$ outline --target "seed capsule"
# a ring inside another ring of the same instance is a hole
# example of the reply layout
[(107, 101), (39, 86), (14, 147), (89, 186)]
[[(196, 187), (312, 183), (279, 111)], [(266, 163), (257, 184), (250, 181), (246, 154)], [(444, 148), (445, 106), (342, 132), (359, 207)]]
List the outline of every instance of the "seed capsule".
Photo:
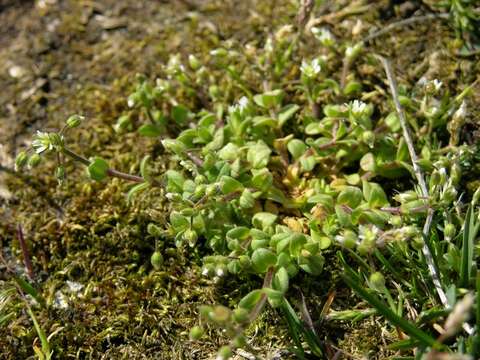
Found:
[(28, 160), (29, 160), (28, 155), (25, 151), (21, 151), (17, 156), (15, 162), (15, 166), (17, 170), (22, 168), (27, 164)]
[(237, 308), (233, 310), (233, 318), (235, 322), (239, 323), (243, 323), (247, 321), (249, 316), (249, 312), (246, 309), (242, 308)]
[(194, 341), (198, 340), (203, 336), (204, 332), (204, 330), (199, 326), (194, 326), (190, 331), (189, 336), (190, 340), (194, 340)]
[(447, 240), (450, 240), (455, 236), (456, 232), (455, 226), (451, 223), (447, 223), (445, 226), (444, 231), (444, 235)]
[(84, 117), (77, 114), (70, 116), (66, 121), (66, 125), (70, 128), (74, 128), (79, 126), (84, 119)]
[(229, 359), (232, 355), (232, 351), (229, 346), (224, 346), (219, 349), (217, 359), (221, 360), (225, 360)]
[(35, 153), (29, 158), (28, 162), (28, 166), (31, 168), (36, 167), (41, 162), (41, 158), (39, 154)]
[(155, 270), (159, 270), (162, 266), (164, 261), (162, 254), (158, 251), (156, 251), (152, 254), (151, 259), (151, 263)]

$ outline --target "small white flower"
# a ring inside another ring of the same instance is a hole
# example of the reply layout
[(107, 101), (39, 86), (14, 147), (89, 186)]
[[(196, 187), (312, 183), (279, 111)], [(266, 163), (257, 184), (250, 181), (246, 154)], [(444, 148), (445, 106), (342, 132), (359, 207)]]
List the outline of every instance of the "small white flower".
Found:
[(358, 43), (352, 46), (348, 46), (345, 51), (345, 55), (348, 59), (352, 60), (354, 58), (359, 54), (363, 47), (363, 43), (361, 42)]
[(185, 71), (185, 66), (181, 63), (179, 54), (177, 54), (171, 56), (166, 67), (166, 72), (171, 76)]
[(81, 291), (84, 287), (84, 285), (80, 283), (68, 280), (67, 279), (66, 283), (68, 287), (70, 292), (77, 293)]
[(356, 100), (354, 100), (350, 105), (351, 110), (352, 114), (356, 117), (360, 117), (360, 116), (364, 115), (367, 109), (367, 104), (362, 101)]
[(321, 72), (321, 67), (319, 59), (314, 59), (309, 64), (306, 60), (302, 61), (302, 64), (300, 68), (301, 72), (307, 77), (309, 78), (313, 78)]
[(225, 275), (225, 273), (223, 269), (223, 268), (220, 267), (216, 269), (216, 275), (219, 277), (221, 277)]
[(230, 114), (232, 114), (236, 113), (241, 116), (242, 116), (248, 107), (249, 103), (249, 101), (247, 97), (243, 96), (238, 102), (238, 103), (233, 105), (228, 108)]
[(312, 33), (319, 42), (323, 45), (328, 47), (334, 45), (335, 41), (335, 40), (332, 34), (329, 30), (325, 28), (321, 28), (313, 27), (311, 30)]
[(208, 276), (209, 274), (209, 269), (205, 267), (204, 267), (202, 271), (202, 275), (204, 276)]
[(348, 46), (345, 51), (345, 53), (346, 57), (351, 58), (353, 56), (354, 52), (354, 48), (352, 46)]
[(273, 53), (274, 49), (274, 47), (273, 42), (271, 38), (268, 38), (265, 43), (264, 48), (265, 52), (269, 53)]
[(159, 92), (164, 92), (169, 90), (171, 86), (170, 87), (170, 83), (166, 80), (158, 78), (156, 80), (156, 90), (161, 91)]
[(439, 91), (442, 86), (443, 83), (437, 79), (434, 79), (433, 82), (432, 81), (434, 87), (437, 92)]
[(359, 239), (363, 241), (364, 240), (368, 242), (373, 242), (377, 237), (380, 231), (378, 227), (374, 225), (370, 226), (360, 225), (359, 228), (359, 236), (358, 234)]
[(422, 84), (420, 81), (418, 83), (425, 86), (426, 93), (433, 94), (437, 94), (441, 88), (443, 84), (442, 82), (437, 79), (436, 79), (429, 81), (428, 81), (424, 78), (422, 78), (423, 80)]
[(53, 146), (50, 140), (48, 133), (37, 131), (37, 133), (34, 138), (32, 142), (32, 146), (34, 149), (36, 153), (40, 154), (44, 152), (44, 151), (48, 151), (53, 149)]
[(240, 99), (238, 103), (240, 109), (242, 110), (246, 109), (247, 105), (248, 107), (249, 102), (248, 98), (244, 96), (241, 98)]

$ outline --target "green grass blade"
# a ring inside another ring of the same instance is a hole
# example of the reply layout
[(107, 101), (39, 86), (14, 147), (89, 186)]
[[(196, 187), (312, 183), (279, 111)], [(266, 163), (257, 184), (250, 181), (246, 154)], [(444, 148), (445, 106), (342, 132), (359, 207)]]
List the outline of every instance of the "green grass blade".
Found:
[(461, 259), (460, 276), (460, 280), (459, 287), (467, 287), (470, 282), (473, 263), (474, 239), (476, 235), (476, 231), (478, 228), (475, 223), (474, 217), (473, 210), (471, 206), (469, 206), (466, 216), (465, 221), (463, 235), (463, 239)]
[(476, 282), (476, 314), (475, 312), (476, 320), (476, 331), (477, 333), (473, 340), (473, 344), (472, 348), (473, 348), (472, 354), (473, 358), (477, 359), (480, 358), (480, 337), (479, 333), (480, 329), (480, 274), (477, 273)]
[[(311, 352), (318, 357), (322, 357), (323, 355), (322, 345), (319, 340), (316, 334), (311, 330), (305, 326), (293, 309), (288, 300), (284, 299), (282, 306), (282, 309), (288, 321), (292, 323), (295, 335), (299, 342), (301, 351), (303, 352), (303, 348), (301, 346), (300, 338), (299, 334), (302, 334), (309, 347)], [(297, 343), (297, 347), (299, 346)]]
[(51, 358), (51, 351), (50, 344), (47, 338), (47, 336), (43, 329), (40, 326), (33, 312), (29, 306), (28, 305), (27, 310), (27, 311), (34, 324), (35, 329), (40, 339), (43, 354), (46, 356), (46, 360)]
[(23, 291), (31, 296), (43, 307), (45, 307), (45, 301), (43, 298), (32, 285), (22, 278), (20, 277), (16, 277), (15, 275), (14, 279), (15, 281), (18, 285)]
[(290, 334), (295, 344), (296, 348), (297, 348), (295, 352), (300, 359), (305, 359), (305, 355), (303, 347), (301, 341), (298, 327), (300, 321), (292, 308), (288, 302), (284, 300), (281, 306), (283, 312), (288, 324)]
[(423, 345), (435, 348), (440, 348), (441, 346), (434, 338), (406, 320), (396, 314), (377, 297), (366, 290), (359, 282), (354, 280), (355, 275), (351, 269), (346, 265), (346, 274), (342, 274), (342, 277), (347, 284), (361, 297), (367, 301), (371, 305), (392, 324), (400, 328), (413, 338), (417, 340)]

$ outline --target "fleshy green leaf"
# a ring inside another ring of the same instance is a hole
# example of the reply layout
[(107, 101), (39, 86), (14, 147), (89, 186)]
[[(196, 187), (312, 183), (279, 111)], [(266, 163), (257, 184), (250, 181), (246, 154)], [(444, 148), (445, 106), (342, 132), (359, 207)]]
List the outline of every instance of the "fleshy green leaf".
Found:
[(277, 271), (274, 277), (272, 282), (273, 288), (283, 293), (284, 294), (288, 290), (289, 284), (289, 278), (287, 270), (283, 267), (280, 267)]
[(277, 215), (271, 213), (265, 212), (259, 212), (254, 215), (252, 219), (252, 224), (256, 227), (260, 229), (265, 229), (270, 226), (274, 224), (277, 218)]
[(249, 146), (247, 154), (247, 161), (251, 164), (253, 168), (258, 169), (266, 167), (268, 163), (270, 158), (271, 150), (266, 144), (261, 141), (253, 145)]
[(276, 264), (277, 258), (275, 254), (271, 251), (264, 248), (260, 248), (254, 251), (251, 258), (254, 270), (258, 273), (265, 273), (270, 266), (274, 266)]
[(229, 194), (234, 192), (243, 190), (243, 184), (237, 180), (229, 176), (222, 176), (221, 180), (220, 181), (221, 185), (221, 189), (224, 195), (225, 194)]
[(178, 106), (173, 107), (171, 115), (174, 120), (177, 124), (183, 124), (188, 120), (189, 110), (185, 107), (181, 105), (176, 105)]
[(295, 104), (289, 104), (282, 108), (278, 114), (278, 116), (279, 126), (282, 127), (288, 120), (294, 116), (296, 112), (300, 109), (300, 108), (301, 107)]
[(287, 147), (288, 150), (295, 160), (299, 158), (304, 154), (308, 147), (307, 146), (304, 142), (298, 139), (293, 139), (288, 142)]
[(255, 95), (253, 99), (256, 104), (264, 108), (272, 108), (281, 104), (282, 99), (284, 94), (282, 90), (279, 89), (267, 92), (260, 94)]
[(241, 299), (238, 305), (239, 308), (245, 309), (249, 311), (251, 311), (260, 300), (262, 296), (262, 290), (258, 289), (252, 291), (245, 296)]
[(341, 205), (346, 205), (353, 209), (357, 207), (361, 202), (363, 198), (363, 195), (361, 190), (355, 187), (349, 186), (345, 186), (340, 193), (337, 198), (337, 203)]
[(138, 132), (141, 136), (150, 137), (157, 137), (161, 135), (162, 133), (162, 129), (158, 125), (152, 124), (144, 124), (138, 128)]

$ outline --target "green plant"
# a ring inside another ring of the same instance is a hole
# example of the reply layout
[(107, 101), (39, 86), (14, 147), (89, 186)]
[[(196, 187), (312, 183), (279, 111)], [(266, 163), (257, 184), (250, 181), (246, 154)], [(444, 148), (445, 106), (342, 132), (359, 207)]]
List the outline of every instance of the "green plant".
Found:
[[(206, 60), (190, 54), (184, 67), (180, 55), (173, 55), (154, 86), (142, 75), (128, 100), (129, 112), (121, 116), (114, 127), (120, 137), (137, 126), (140, 135), (159, 140), (172, 166), (158, 180), (149, 174), (149, 156), (140, 163), (140, 177), (113, 170), (101, 156), (88, 159), (74, 152), (65, 143), (65, 131), (79, 125), (82, 117), (72, 116), (60, 132), (36, 133), (31, 148), (17, 157), (17, 167), (38, 165), (41, 155), (52, 153), (58, 158), (57, 179), (65, 179), (64, 158), (70, 158), (86, 166), (90, 178), (99, 181), (111, 176), (138, 183), (129, 191), (129, 201), (140, 191), (149, 192), (151, 187), (162, 187), (169, 206), (167, 225), (150, 223), (147, 231), (155, 241), (155, 250), (149, 260), (155, 271), (162, 268), (163, 258), (160, 239), (201, 256), (202, 274), (218, 282), (231, 275), (263, 279), (263, 285), (245, 294), (234, 309), (221, 305), (205, 305), (200, 310), (200, 325), (190, 331), (191, 340), (200, 340), (206, 327), (222, 329), (228, 338), (227, 344), (219, 350), (219, 358), (228, 358), (236, 348), (249, 348), (248, 330), (267, 304), (283, 313), (299, 356), (304, 356), (303, 339), (314, 356), (325, 356), (325, 343), (317, 337), (314, 326), (305, 326), (289, 303), (289, 283), (301, 273), (314, 277), (322, 276), (326, 260), (334, 261), (331, 249), (339, 251), (338, 259), (345, 270), (344, 280), (371, 308), (332, 313), (331, 319), (353, 319), (380, 314), (392, 325), (401, 341), (390, 346), (403, 350), (417, 348), (417, 353), (456, 352), (478, 356), (478, 299), (466, 294), (477, 290), (475, 239), (478, 233), (478, 189), (467, 207), (460, 195), (462, 172), (467, 170), (478, 149), (461, 141), (460, 133), (467, 115), (466, 102), (472, 87), (453, 97), (439, 80), (427, 81), (415, 87), (397, 86), (391, 69), (386, 71), (393, 98), (393, 107), (386, 91), (371, 90), (381, 101), (368, 101), (361, 91), (371, 85), (357, 76), (351, 65), (360, 60), (370, 65), (389, 64), (366, 51), (362, 43), (333, 45), (333, 39), (325, 29), (312, 30), (322, 51), (317, 57), (307, 59), (300, 36), (288, 26), (269, 36), (263, 45), (242, 56), (238, 43), (227, 42), (211, 52)], [(448, 314), (456, 314), (447, 318), (444, 333), (458, 338), (455, 343), (446, 345), (447, 336), (435, 336), (432, 321), (442, 322)], [(414, 304), (420, 316), (407, 319), (407, 299)], [(192, 104), (181, 105), (177, 98), (185, 93), (193, 97)], [(477, 301), (476, 324), (466, 318)], [(342, 70), (339, 81), (336, 72), (340, 62)], [(458, 335), (462, 326), (467, 335)]]

